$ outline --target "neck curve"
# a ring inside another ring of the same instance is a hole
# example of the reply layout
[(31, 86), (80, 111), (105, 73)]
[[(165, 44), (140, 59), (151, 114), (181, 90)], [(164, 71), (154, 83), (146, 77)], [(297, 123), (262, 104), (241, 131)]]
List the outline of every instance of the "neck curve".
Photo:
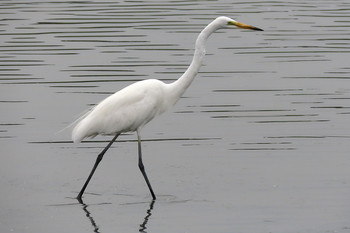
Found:
[(205, 50), (206, 42), (209, 36), (219, 28), (214, 21), (206, 26), (201, 32), (197, 38), (195, 45), (195, 50), (194, 55), (192, 61), (190, 65), (182, 76), (177, 80), (172, 83), (168, 84), (169, 90), (169, 97), (168, 101), (174, 102), (171, 104), (175, 104), (183, 94), (192, 82), (194, 78), (197, 74), (201, 66), (206, 52)]

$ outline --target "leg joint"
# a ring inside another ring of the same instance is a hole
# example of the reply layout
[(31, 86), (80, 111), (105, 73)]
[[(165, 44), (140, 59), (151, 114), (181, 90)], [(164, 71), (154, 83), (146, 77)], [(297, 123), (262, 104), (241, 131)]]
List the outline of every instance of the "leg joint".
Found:
[(139, 168), (142, 172), (144, 170), (144, 166), (142, 160), (139, 160), (138, 165)]

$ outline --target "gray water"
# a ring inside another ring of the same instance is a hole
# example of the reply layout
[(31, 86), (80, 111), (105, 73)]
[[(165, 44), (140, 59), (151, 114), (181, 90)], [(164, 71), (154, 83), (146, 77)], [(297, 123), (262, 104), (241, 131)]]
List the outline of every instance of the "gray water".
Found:
[[(0, 42), (0, 146), (1, 150), (0, 163), (0, 232), (7, 232), (233, 232), (249, 233), (282, 232), (350, 232), (350, 164), (349, 151), (350, 129), (350, 68), (349, 63), (350, 41), (350, 3), (344, 0), (334, 1), (227, 1), (40, 1), (1, 1)], [(158, 200), (153, 203), (137, 164), (137, 146), (135, 133), (124, 135), (110, 148), (85, 193), (85, 205), (79, 204), (75, 198), (87, 176), (98, 154), (111, 138), (100, 136), (81, 144), (72, 144), (70, 137), (71, 128), (62, 131), (84, 111), (116, 91), (138, 80), (155, 78), (168, 82), (175, 80), (184, 72), (192, 58), (194, 41), (202, 28), (218, 15), (225, 15), (246, 23), (263, 28), (263, 33), (237, 29), (219, 31), (209, 39), (204, 66), (194, 82), (174, 108), (152, 122), (142, 130), (144, 163)]]

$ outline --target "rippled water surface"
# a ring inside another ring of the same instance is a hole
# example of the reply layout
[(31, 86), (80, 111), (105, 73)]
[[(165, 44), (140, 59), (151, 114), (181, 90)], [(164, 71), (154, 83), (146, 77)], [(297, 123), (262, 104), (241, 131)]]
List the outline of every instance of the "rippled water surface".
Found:
[[(350, 232), (350, 159), (349, 154), (350, 120), (350, 3), (344, 0), (334, 1), (231, 1), (225, 0), (197, 1), (0, 1), (0, 42), (0, 129), (1, 163), (0, 176), (1, 193), (0, 232), (263, 232)], [(137, 165), (137, 147), (134, 134), (123, 135), (108, 152), (85, 193), (85, 205), (78, 204), (75, 198), (92, 166), (97, 154), (111, 138), (101, 136), (81, 144), (72, 144), (70, 137), (71, 127), (61, 132), (84, 111), (116, 91), (136, 81), (151, 78), (172, 82), (184, 72), (191, 61), (195, 39), (202, 28), (220, 14), (264, 29), (265, 31), (221, 30), (213, 35), (208, 42), (206, 59), (200, 73), (183, 97), (172, 110), (151, 122), (142, 132), (144, 161), (150, 179), (158, 199), (153, 203)]]

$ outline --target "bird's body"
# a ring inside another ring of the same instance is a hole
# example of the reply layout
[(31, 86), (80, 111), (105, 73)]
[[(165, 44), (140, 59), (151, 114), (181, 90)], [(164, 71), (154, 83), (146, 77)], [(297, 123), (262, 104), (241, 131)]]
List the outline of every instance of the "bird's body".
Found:
[(149, 182), (142, 163), (141, 143), (140, 130), (150, 121), (156, 116), (166, 111), (176, 103), (191, 83), (198, 72), (201, 66), (205, 53), (205, 45), (209, 36), (218, 29), (233, 26), (255, 30), (263, 30), (255, 27), (237, 22), (227, 17), (222, 17), (217, 18), (204, 28), (196, 40), (194, 57), (190, 65), (184, 74), (177, 80), (169, 84), (155, 79), (150, 79), (137, 82), (126, 87), (108, 97), (102, 101), (86, 114), (82, 118), (73, 129), (72, 138), (74, 142), (79, 142), (88, 137), (93, 137), (100, 134), (115, 135), (113, 139), (103, 151), (101, 152), (89, 177), (78, 196), (78, 200), (82, 202), (82, 195), (96, 168), (104, 154), (120, 134), (125, 132), (136, 131), (138, 135), (139, 157), (139, 166), (154, 199), (156, 198)]
[(117, 133), (123, 133), (140, 129), (157, 115), (161, 114), (169, 108), (169, 101), (166, 97), (167, 84), (155, 79), (151, 79), (147, 80), (141, 81), (128, 86), (108, 97), (101, 102), (88, 113), (86, 117), (79, 122), (73, 131), (72, 137), (74, 142), (78, 142), (87, 137), (93, 137), (99, 134), (115, 135)]

